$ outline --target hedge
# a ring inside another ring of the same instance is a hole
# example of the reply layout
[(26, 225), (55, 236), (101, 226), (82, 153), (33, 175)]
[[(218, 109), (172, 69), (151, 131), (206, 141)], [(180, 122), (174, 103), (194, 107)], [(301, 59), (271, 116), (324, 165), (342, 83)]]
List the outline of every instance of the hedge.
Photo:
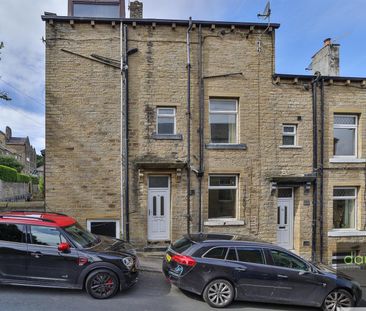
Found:
[(35, 176), (30, 176), (32, 183), (32, 184), (37, 185), (39, 184), (39, 178)]
[(11, 168), (6, 166), (0, 165), (0, 179), (6, 182), (17, 182), (17, 177), (18, 173), (17, 173), (16, 169)]
[(17, 175), (17, 182), (28, 183), (31, 181), (31, 177), (27, 175), (19, 173)]

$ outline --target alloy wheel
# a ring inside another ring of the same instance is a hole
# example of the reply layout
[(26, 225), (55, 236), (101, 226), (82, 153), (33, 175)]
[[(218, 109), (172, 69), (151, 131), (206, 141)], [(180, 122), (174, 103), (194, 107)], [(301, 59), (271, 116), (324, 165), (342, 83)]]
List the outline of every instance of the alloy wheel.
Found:
[(344, 307), (342, 308), (352, 307), (353, 305), (353, 300), (351, 296), (351, 295), (344, 291), (332, 291), (326, 298), (324, 302), (324, 310), (335, 311), (339, 309), (337, 308)]
[(117, 283), (115, 279), (110, 273), (104, 272), (100, 272), (93, 276), (91, 280), (90, 285), (90, 290), (94, 297), (102, 298), (106, 298), (110, 296), (114, 293), (116, 289)]
[(224, 306), (231, 302), (233, 293), (232, 294), (232, 290), (226, 282), (219, 281), (211, 284), (208, 289), (207, 296), (208, 300), (210, 301), (212, 305), (219, 306), (217, 307)]

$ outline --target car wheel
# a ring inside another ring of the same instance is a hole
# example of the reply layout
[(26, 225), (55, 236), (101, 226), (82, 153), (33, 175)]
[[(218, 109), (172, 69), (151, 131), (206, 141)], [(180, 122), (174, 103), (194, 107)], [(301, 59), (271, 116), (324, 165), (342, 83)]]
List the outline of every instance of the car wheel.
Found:
[(222, 279), (218, 279), (209, 283), (206, 287), (204, 291), (203, 296), (204, 300), (211, 306), (217, 308), (222, 308), (227, 306), (231, 304), (234, 298), (234, 290), (233, 286), (229, 281)]
[(323, 310), (326, 311), (334, 310), (338, 310), (338, 308), (347, 308), (352, 307), (354, 306), (354, 302), (353, 298), (351, 294), (345, 290), (339, 289), (337, 289), (328, 294), (324, 301), (323, 306)]
[(119, 288), (119, 282), (116, 274), (109, 270), (103, 269), (99, 269), (101, 270), (96, 270), (90, 273), (86, 280), (85, 286), (87, 293), (94, 298), (99, 299), (106, 299), (111, 297), (115, 295)]

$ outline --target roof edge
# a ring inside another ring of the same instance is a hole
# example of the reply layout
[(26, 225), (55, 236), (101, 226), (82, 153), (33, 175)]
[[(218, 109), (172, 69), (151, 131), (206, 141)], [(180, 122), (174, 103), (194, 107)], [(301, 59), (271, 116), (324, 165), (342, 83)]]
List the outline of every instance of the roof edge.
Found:
[[(312, 80), (317, 76), (313, 75), (309, 75), (293, 74), (285, 74), (275, 73), (274, 75), (273, 73), (273, 78), (288, 79), (296, 79), (294, 78), (305, 80)], [(348, 80), (353, 81), (365, 81), (366, 79), (366, 77), (359, 77), (339, 76), (322, 76), (320, 77), (325, 79), (323, 80), (344, 81)]]

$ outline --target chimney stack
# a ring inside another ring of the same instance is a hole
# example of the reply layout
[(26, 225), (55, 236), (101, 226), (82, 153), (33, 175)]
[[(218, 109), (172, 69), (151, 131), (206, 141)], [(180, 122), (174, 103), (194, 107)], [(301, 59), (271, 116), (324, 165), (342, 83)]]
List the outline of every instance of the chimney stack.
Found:
[(129, 3), (130, 17), (130, 18), (137, 19), (142, 19), (143, 17), (143, 3), (139, 1), (135, 0), (136, 1), (132, 1)]
[(312, 57), (312, 61), (310, 67), (313, 74), (320, 72), (324, 76), (339, 76), (340, 74), (339, 57), (339, 53), (340, 45), (332, 43), (331, 38), (327, 38), (323, 41), (325, 45)]

